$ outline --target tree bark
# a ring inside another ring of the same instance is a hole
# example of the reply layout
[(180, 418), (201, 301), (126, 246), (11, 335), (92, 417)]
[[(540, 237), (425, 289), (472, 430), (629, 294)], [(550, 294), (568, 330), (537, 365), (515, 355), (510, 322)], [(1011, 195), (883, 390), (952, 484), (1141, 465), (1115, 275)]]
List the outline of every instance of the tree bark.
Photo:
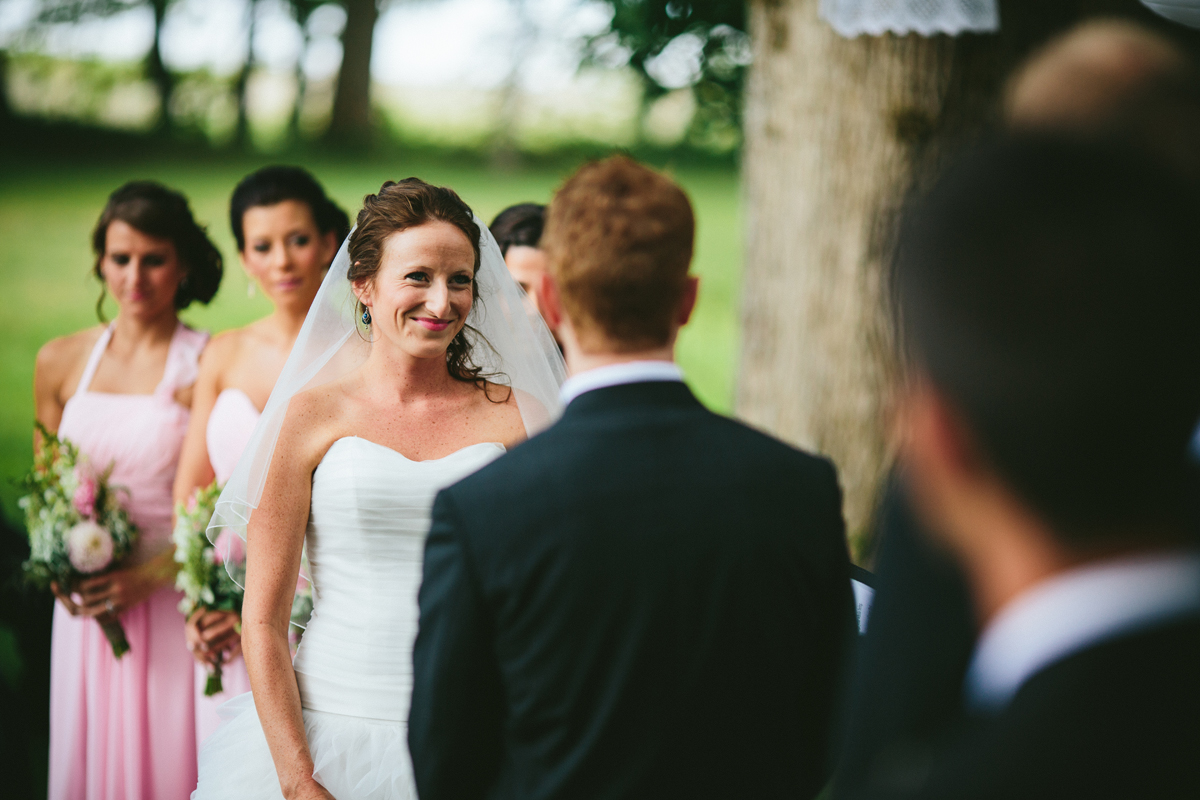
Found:
[(747, 233), (743, 283), (742, 342), (737, 408), (741, 417), (795, 444), (831, 457), (838, 467), (844, 493), (848, 534), (857, 559), (864, 557), (879, 488), (893, 460), (885, 422), (896, 367), (883, 277), (902, 197), (913, 182), (931, 174), (943, 157), (997, 119), (1003, 79), (1033, 48), (1085, 16), (1107, 13), (1151, 19), (1138, 4), (1109, 0), (1045, 3), (1001, 2), (1001, 32), (992, 35), (840, 37), (817, 15), (819, 0), (753, 0), (748, 17), (754, 58), (747, 85), (743, 171)]
[(168, 132), (172, 127), (170, 112), (170, 105), (175, 83), (174, 78), (163, 62), (161, 47), (161, 35), (166, 12), (171, 0), (151, 0), (155, 21), (155, 32), (153, 44), (146, 58), (146, 69), (148, 77), (155, 85), (160, 104), (160, 114), (156, 127), (158, 133)]
[(0, 127), (5, 126), (11, 117), (11, 111), (8, 100), (7, 89), (8, 50), (4, 48), (0, 48)]
[(336, 85), (331, 123), (326, 136), (330, 141), (345, 145), (362, 146), (369, 142), (371, 129), (370, 84), (370, 66), (374, 27), (378, 14), (375, 0), (346, 0), (347, 22), (342, 36), (343, 58)]
[(248, 83), (254, 67), (254, 40), (256, 28), (258, 0), (250, 0), (246, 8), (247, 51), (245, 60), (235, 82), (234, 90), (237, 107), (237, 117), (233, 143), (237, 149), (247, 149), (250, 143), (249, 112), (247, 97)]

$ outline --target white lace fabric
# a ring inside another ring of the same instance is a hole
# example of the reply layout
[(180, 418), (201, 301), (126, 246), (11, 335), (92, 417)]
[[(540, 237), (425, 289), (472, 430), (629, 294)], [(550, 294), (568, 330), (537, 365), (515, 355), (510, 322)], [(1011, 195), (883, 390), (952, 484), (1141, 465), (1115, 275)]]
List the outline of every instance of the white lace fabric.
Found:
[(821, 0), (819, 8), (820, 17), (828, 22), (840, 36), (851, 38), (864, 34), (878, 36), (888, 32), (901, 35), (911, 33), (929, 36), (940, 34), (957, 35), (964, 32), (993, 32), (999, 30), (999, 15), (996, 0)]

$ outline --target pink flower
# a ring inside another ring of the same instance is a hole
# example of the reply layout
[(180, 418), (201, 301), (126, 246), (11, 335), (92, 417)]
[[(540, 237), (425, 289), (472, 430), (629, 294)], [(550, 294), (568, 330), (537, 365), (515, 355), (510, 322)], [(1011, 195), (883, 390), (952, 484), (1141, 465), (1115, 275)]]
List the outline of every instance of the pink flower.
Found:
[(79, 475), (77, 470), (78, 484), (72, 499), (73, 504), (78, 513), (87, 520), (94, 516), (96, 503), (98, 495), (98, 486), (95, 478)]
[(225, 528), (218, 536), (214, 544), (214, 562), (221, 564), (228, 563), (239, 564), (243, 562), (245, 558), (244, 544), (240, 537), (231, 529)]
[(194, 494), (187, 499), (185, 509), (189, 512), (194, 512), (198, 504), (196, 497)]
[(66, 539), (69, 561), (79, 573), (88, 574), (98, 572), (111, 565), (113, 554), (113, 542), (111, 536), (107, 530), (92, 520), (86, 520), (74, 526), (67, 533)]

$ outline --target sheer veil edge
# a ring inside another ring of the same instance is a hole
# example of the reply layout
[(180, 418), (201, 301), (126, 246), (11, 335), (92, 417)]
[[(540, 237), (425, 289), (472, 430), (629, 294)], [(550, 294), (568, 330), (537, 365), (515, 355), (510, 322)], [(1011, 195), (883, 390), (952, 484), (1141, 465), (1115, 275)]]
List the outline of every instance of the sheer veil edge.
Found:
[[(304, 324), (244, 452), (219, 497), (206, 534), (213, 543), (227, 527), (245, 540), (249, 521), (260, 500), (278, 438), (291, 398), (300, 392), (340, 378), (362, 364), (370, 350), (368, 334), (359, 328), (354, 297), (348, 278), (348, 235), (331, 265), (307, 315)], [(467, 336), (472, 339), (473, 361), (492, 382), (512, 387), (529, 437), (551, 425), (561, 412), (558, 390), (567, 375), (561, 354), (540, 316), (530, 308), (522, 291), (509, 275), (499, 248), (487, 227), (478, 217), (474, 218), (481, 232), (481, 264), (476, 274), (479, 296), (468, 318)], [(237, 584), (244, 586), (244, 567), (227, 563), (226, 567)]]

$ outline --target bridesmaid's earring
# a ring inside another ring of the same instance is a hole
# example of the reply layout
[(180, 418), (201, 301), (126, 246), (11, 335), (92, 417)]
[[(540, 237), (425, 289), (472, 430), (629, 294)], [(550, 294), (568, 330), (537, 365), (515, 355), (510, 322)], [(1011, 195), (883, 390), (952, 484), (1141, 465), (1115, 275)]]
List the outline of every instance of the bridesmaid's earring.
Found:
[(362, 321), (365, 326), (370, 326), (372, 319), (369, 308), (363, 310), (361, 318)]
[(256, 295), (255, 284), (253, 280), (248, 282), (247, 289), (247, 299), (254, 299)]

